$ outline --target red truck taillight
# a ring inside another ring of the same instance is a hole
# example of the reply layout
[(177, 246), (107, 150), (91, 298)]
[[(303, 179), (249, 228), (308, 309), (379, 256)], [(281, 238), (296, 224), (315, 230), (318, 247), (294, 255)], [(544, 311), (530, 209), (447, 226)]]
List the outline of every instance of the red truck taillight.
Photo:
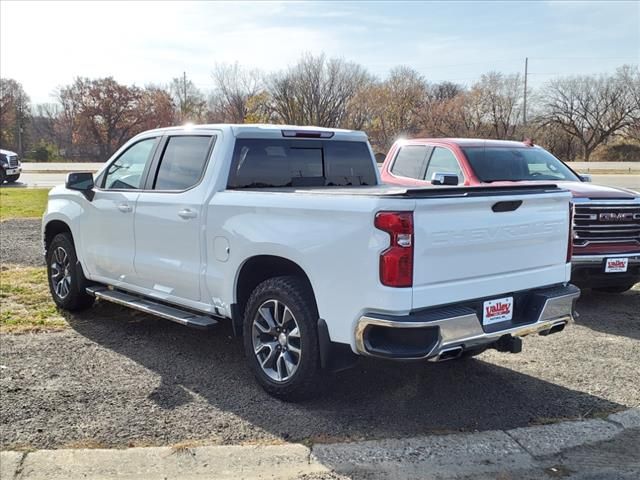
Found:
[(388, 233), (390, 237), (390, 246), (380, 254), (380, 280), (383, 285), (394, 287), (411, 287), (413, 278), (413, 254), (414, 250), (413, 239), (414, 233), (412, 212), (395, 212), (383, 211), (376, 214), (374, 225), (379, 229)]
[(573, 223), (574, 211), (574, 206), (571, 201), (569, 204), (569, 236), (567, 250), (567, 256), (566, 261), (567, 263), (571, 262), (572, 255), (573, 251), (573, 239), (574, 227)]

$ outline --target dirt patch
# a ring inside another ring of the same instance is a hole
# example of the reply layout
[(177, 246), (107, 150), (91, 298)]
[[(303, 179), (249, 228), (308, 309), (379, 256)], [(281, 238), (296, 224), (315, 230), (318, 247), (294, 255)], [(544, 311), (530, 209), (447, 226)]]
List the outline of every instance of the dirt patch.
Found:
[(0, 222), (0, 264), (8, 264), (22, 266), (44, 266), (44, 261), (41, 238), (41, 219), (12, 219)]

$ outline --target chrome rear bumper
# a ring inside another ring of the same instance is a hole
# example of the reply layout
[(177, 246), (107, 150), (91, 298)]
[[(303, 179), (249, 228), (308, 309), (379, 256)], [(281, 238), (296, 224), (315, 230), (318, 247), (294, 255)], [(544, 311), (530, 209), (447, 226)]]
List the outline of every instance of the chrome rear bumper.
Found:
[(441, 360), (443, 355), (448, 358), (451, 351), (462, 351), (494, 344), (503, 337), (523, 337), (534, 333), (547, 334), (562, 330), (573, 318), (574, 304), (580, 294), (579, 288), (570, 285), (535, 291), (527, 294), (524, 301), (527, 306), (526, 312), (515, 312), (513, 320), (495, 328), (483, 327), (476, 308), (472, 308), (468, 303), (427, 310), (400, 317), (377, 314), (367, 314), (362, 316), (357, 323), (355, 334), (357, 352), (363, 355), (402, 360), (418, 359)]
[(595, 255), (574, 255), (571, 259), (572, 265), (602, 265), (606, 259), (621, 258), (628, 258), (629, 265), (640, 265), (640, 253), (633, 253), (621, 254), (615, 253), (617, 254), (605, 255), (601, 254)]

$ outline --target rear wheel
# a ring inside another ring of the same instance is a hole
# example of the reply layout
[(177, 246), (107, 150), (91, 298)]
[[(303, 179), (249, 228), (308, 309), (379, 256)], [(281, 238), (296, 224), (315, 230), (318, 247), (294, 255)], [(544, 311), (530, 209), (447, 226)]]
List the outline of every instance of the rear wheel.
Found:
[(74, 244), (70, 233), (61, 233), (55, 236), (48, 248), (46, 257), (49, 287), (53, 299), (57, 306), (68, 311), (79, 311), (90, 307), (94, 301), (94, 297), (86, 293), (87, 282), (78, 263)]
[(268, 393), (278, 398), (289, 401), (308, 398), (318, 391), (321, 385), (317, 323), (318, 316), (312, 294), (304, 281), (296, 276), (281, 276), (268, 279), (258, 285), (252, 293), (245, 309), (243, 328), (245, 351), (251, 367), (258, 382)]
[(634, 285), (632, 284), (630, 285), (602, 287), (592, 289), (595, 291), (606, 293), (616, 294), (625, 292), (631, 289)]

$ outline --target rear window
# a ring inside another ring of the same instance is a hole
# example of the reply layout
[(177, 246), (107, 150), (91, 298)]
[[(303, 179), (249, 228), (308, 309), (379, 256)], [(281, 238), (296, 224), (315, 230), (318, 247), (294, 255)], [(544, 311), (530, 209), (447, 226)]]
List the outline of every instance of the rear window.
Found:
[(365, 186), (377, 184), (374, 162), (367, 144), (363, 142), (311, 140), (259, 139), (237, 139), (235, 145), (233, 160), (229, 177), (228, 188), (259, 188), (321, 186)]
[(506, 181), (533, 181), (537, 180), (550, 181), (579, 181), (578, 177), (558, 159), (544, 149), (527, 147), (493, 147), (489, 148), (481, 147), (467, 147), (463, 150), (471, 166), (479, 180), (483, 182)]
[(426, 159), (432, 147), (430, 147), (419, 145), (409, 145), (401, 148), (396, 157), (392, 167), (391, 172), (395, 175), (409, 178), (420, 179), (424, 179), (424, 174)]
[(188, 189), (198, 183), (203, 174), (207, 159), (211, 141), (211, 136), (171, 136), (167, 143), (162, 157), (153, 188), (157, 190), (168, 190), (179, 191)]

